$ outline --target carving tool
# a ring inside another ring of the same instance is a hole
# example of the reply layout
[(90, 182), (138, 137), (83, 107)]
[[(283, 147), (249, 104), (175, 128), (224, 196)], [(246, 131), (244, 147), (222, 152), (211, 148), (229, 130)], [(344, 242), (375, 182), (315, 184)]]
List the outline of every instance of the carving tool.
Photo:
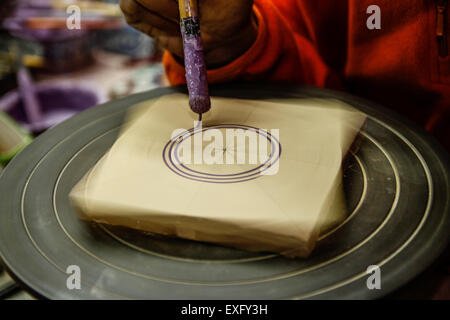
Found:
[(200, 28), (198, 12), (197, 0), (179, 0), (180, 24), (181, 32), (183, 40), (184, 54), (184, 59), (186, 74), (186, 80), (189, 93), (189, 105), (194, 112), (199, 114), (199, 122), (202, 118), (202, 114), (206, 112), (210, 109), (211, 105), (208, 88), (206, 69), (200, 32)]

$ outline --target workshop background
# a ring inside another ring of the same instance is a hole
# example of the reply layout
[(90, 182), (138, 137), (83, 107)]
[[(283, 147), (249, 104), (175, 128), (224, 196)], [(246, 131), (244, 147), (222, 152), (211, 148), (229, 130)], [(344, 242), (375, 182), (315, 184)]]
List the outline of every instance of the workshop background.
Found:
[[(115, 99), (159, 87), (168, 85), (161, 63), (162, 52), (151, 38), (127, 26), (118, 5), (119, 0), (89, 1), (39, 0), (17, 0), (0, 6), (0, 171), (21, 150), (42, 132), (75, 114), (93, 106)], [(393, 298), (417, 298), (450, 299), (449, 254), (409, 285), (391, 296)], [(21, 289), (0, 266), (0, 299), (34, 299), (30, 295)], [(85, 23), (80, 30), (67, 30), (67, 3), (78, 4), (82, 9), (82, 18)], [(27, 102), (26, 90), (35, 90), (39, 100), (40, 110), (33, 109), (33, 102)]]

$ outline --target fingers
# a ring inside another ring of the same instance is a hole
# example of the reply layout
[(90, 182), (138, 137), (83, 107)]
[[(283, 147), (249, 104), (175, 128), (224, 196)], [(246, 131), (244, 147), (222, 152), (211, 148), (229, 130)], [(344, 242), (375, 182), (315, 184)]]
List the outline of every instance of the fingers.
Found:
[[(178, 20), (173, 21), (146, 7), (150, 4), (152, 4), (152, 8), (158, 10), (163, 10), (165, 7), (160, 4), (170, 1), (176, 2), (172, 0), (159, 1), (153, 0), (152, 1), (146, 0), (124, 0), (120, 0), (120, 7), (124, 14), (128, 24), (138, 30), (154, 38), (159, 46), (170, 51), (174, 54), (179, 56), (183, 56), (183, 48)], [(158, 3), (159, 7), (153, 5), (154, 1)], [(142, 3), (139, 2), (145, 3), (145, 7)]]
[(158, 14), (163, 17), (175, 23), (179, 23), (179, 13), (178, 4), (176, 0), (136, 0), (139, 4), (151, 11)]
[(153, 37), (156, 35), (151, 34), (151, 30), (154, 28), (161, 30), (170, 35), (179, 35), (180, 33), (179, 24), (160, 15), (159, 14), (148, 9), (139, 3), (135, 0), (120, 0), (120, 7), (125, 15), (126, 20), (128, 24), (137, 29)]

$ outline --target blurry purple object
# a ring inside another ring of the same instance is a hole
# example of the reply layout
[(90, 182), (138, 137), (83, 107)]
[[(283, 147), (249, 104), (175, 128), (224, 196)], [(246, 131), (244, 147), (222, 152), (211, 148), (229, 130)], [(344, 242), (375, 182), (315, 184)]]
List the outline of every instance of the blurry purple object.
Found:
[(19, 122), (25, 128), (34, 132), (39, 132), (59, 123), (79, 112), (100, 103), (104, 102), (104, 98), (98, 93), (84, 86), (68, 85), (42, 84), (35, 85), (35, 91), (41, 108), (40, 112), (41, 116), (40, 120), (32, 121), (25, 110), (25, 108), (18, 90), (11, 91), (4, 95), (0, 100), (0, 110), (4, 111)]
[(23, 66), (20, 66), (17, 73), (17, 77), (18, 87), (22, 102), (25, 113), (27, 117), (31, 123), (37, 123), (41, 122), (41, 109), (39, 101), (35, 91), (35, 88), (32, 80), (27, 68)]

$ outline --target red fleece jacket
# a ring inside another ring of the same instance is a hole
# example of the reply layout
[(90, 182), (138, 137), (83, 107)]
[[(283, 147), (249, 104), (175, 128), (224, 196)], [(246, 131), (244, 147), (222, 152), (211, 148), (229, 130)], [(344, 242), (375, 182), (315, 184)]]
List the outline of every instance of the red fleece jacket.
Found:
[[(236, 79), (296, 82), (321, 87), (340, 88), (381, 103), (411, 118), (437, 136), (440, 141), (450, 149), (450, 55), (440, 54), (437, 33), (449, 34), (449, 7), (439, 19), (438, 4), (449, 0), (404, 0), (400, 1), (384, 0), (322, 0), (318, 1), (300, 0), (255, 0), (254, 9), (258, 22), (258, 36), (253, 45), (240, 57), (224, 67), (208, 71), (208, 80), (212, 83), (230, 81)], [(166, 51), (163, 61), (169, 81), (173, 84), (185, 83), (184, 68)], [(368, 6), (377, 4), (381, 10), (381, 29), (368, 29), (365, 23), (371, 14), (366, 13)], [(450, 34), (446, 40), (450, 48)]]

